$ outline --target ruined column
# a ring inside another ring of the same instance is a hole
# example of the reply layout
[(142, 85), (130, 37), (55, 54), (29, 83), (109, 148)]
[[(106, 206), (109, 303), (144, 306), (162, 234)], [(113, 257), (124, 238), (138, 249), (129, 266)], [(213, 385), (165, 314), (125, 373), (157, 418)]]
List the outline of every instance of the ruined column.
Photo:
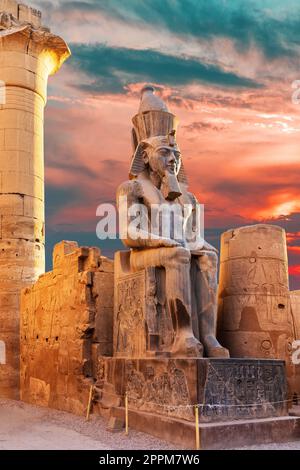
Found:
[(44, 250), (44, 147), (43, 139), (44, 129), (44, 109), (47, 98), (47, 77), (55, 73), (70, 54), (69, 50), (65, 42), (41, 25), (41, 13), (14, 0), (0, 0), (0, 69), (1, 91), (0, 116), (0, 213), (1, 217), (0, 246), (0, 340), (5, 347), (5, 364), (0, 364), (0, 397), (18, 398), (19, 392), (19, 297), (21, 288), (35, 281), (45, 271)]
[(226, 231), (221, 238), (218, 327), (220, 342), (230, 350), (231, 357), (271, 358), (282, 359), (286, 361), (287, 372), (291, 391), (295, 374), (295, 368), (291, 361), (292, 346), (295, 336), (295, 327), (292, 319), (288, 275), (288, 265), (286, 239), (285, 231), (278, 226), (260, 224)]

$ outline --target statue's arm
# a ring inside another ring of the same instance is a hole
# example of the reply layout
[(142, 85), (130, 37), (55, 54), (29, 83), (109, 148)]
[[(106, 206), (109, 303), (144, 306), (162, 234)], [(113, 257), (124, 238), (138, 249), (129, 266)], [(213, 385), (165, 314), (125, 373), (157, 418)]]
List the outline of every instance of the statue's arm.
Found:
[(202, 250), (213, 251), (219, 253), (217, 249), (207, 242), (206, 242), (204, 238), (203, 232), (204, 227), (201, 227), (200, 212), (200, 205), (195, 195), (191, 193), (188, 193), (191, 203), (192, 207), (190, 224), (186, 224), (188, 228), (189, 226), (192, 231), (192, 235), (195, 242), (192, 251), (197, 251)]
[[(125, 245), (131, 248), (145, 248), (170, 247), (179, 246), (179, 243), (173, 240), (159, 236), (150, 232), (148, 227), (150, 226), (147, 208), (143, 203), (143, 195), (142, 188), (139, 182), (135, 180), (125, 182), (118, 188), (117, 195), (117, 203), (119, 212), (120, 230), (120, 237)], [(142, 221), (143, 221), (142, 226), (137, 228), (133, 222), (133, 219), (140, 207), (143, 214)]]

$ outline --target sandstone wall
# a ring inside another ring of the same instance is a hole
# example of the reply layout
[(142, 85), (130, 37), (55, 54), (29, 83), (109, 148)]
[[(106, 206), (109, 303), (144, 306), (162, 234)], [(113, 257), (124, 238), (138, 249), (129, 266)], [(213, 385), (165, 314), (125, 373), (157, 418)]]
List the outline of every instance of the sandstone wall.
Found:
[(34, 285), (23, 290), (21, 297), (21, 399), (28, 402), (81, 414), (86, 410), (90, 385), (94, 384), (92, 361), (92, 353), (111, 356), (112, 350), (113, 288), (113, 262), (101, 256), (97, 248), (79, 248), (75, 242), (63, 242), (55, 246), (53, 257), (53, 271), (42, 275)]

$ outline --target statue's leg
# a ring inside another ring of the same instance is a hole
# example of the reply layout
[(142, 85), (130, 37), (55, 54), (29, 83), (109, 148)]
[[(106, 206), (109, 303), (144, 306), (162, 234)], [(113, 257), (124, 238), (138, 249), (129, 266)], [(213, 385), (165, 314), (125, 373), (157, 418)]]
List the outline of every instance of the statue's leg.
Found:
[(218, 260), (217, 255), (214, 251), (203, 251), (200, 255), (193, 257), (193, 263), (196, 263), (196, 282), (195, 288), (197, 307), (198, 322), (199, 336), (197, 335), (204, 346), (205, 354), (208, 357), (229, 357), (229, 353), (227, 349), (221, 346), (216, 337), (217, 307), (217, 264)]
[(175, 248), (167, 248), (151, 249), (139, 251), (134, 250), (131, 254), (131, 267), (135, 270), (139, 270), (151, 266), (164, 267), (166, 274), (166, 297), (171, 314), (175, 337), (171, 352), (175, 356), (201, 357), (203, 354), (203, 347), (195, 337), (193, 333), (191, 317), (191, 291), (190, 264), (191, 256), (189, 251), (181, 247)]

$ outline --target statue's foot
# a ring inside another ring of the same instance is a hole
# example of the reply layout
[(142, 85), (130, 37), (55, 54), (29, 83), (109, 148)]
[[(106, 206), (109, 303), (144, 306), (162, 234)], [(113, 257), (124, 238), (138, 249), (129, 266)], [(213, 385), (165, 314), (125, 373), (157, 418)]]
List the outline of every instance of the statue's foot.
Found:
[(207, 353), (207, 357), (216, 358), (230, 358), (230, 355), (228, 349), (225, 348), (220, 345), (220, 346), (213, 348), (209, 348)]
[(229, 358), (230, 356), (228, 349), (224, 348), (220, 344), (214, 336), (207, 336), (203, 342), (204, 342), (205, 353), (206, 357), (211, 358), (209, 357), (216, 358)]
[(183, 357), (203, 357), (203, 355), (204, 349), (202, 344), (193, 336), (187, 336), (179, 338), (176, 341), (176, 338), (172, 349), (172, 356)]

